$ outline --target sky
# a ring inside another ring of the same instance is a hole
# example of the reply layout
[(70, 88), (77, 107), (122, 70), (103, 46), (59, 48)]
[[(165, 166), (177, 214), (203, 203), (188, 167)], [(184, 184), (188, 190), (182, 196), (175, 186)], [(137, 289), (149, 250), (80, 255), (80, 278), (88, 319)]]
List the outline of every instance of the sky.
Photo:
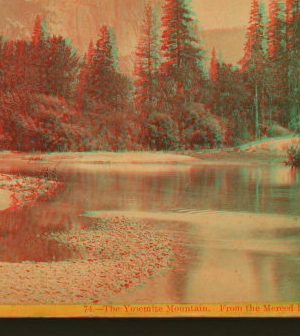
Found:
[[(247, 25), (249, 18), (250, 8), (252, 0), (191, 0), (193, 9), (203, 29), (221, 29), (229, 27), (244, 27)], [(97, 0), (16, 0), (0, 0), (0, 8), (10, 8), (11, 11), (19, 12), (20, 11), (27, 14), (23, 11), (25, 7), (21, 4), (28, 5), (32, 5), (32, 8), (38, 8), (39, 4), (42, 7), (55, 7), (58, 11), (62, 3), (61, 11), (65, 10), (67, 3), (69, 8), (73, 5), (77, 7), (80, 6), (84, 7), (90, 4), (94, 7), (96, 3), (109, 7), (110, 2), (114, 6), (118, 3), (124, 8), (123, 4), (128, 2), (130, 8), (131, 6), (134, 11), (134, 2), (139, 3), (155, 2), (155, 1), (164, 3), (164, 0)], [(270, 0), (262, 0), (267, 3)]]
[[(219, 29), (237, 27), (246, 27), (248, 24), (250, 12), (251, 4), (252, 0), (192, 0), (192, 4), (193, 8), (201, 27), (208, 30), (215, 29)], [(268, 0), (264, 0), (265, 3), (268, 7)]]

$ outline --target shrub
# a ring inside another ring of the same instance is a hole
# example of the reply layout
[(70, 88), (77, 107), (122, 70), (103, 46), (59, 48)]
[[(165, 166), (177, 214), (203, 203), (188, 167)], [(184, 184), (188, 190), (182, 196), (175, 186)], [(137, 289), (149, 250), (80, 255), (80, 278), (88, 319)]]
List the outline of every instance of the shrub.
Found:
[(286, 128), (280, 125), (273, 122), (266, 125), (266, 133), (268, 137), (278, 137), (293, 136), (294, 134), (293, 132)]
[(180, 127), (181, 141), (186, 148), (193, 149), (200, 147), (205, 148), (211, 148), (216, 147), (225, 142), (226, 142), (226, 138), (227, 128), (225, 124), (221, 119), (214, 115), (208, 110), (199, 104), (194, 104), (187, 108), (183, 108), (178, 118)]
[(289, 122), (288, 127), (289, 129), (297, 134), (299, 134), (300, 132), (300, 115), (299, 115), (295, 117)]
[(3, 147), (7, 149), (29, 151), (36, 150), (44, 152), (47, 151), (81, 151), (86, 149), (84, 140), (91, 136), (87, 129), (79, 123), (81, 115), (64, 100), (59, 98), (45, 95), (34, 95), (18, 92), (16, 93), (2, 93), (0, 99), (0, 123), (3, 128), (3, 138), (8, 133), (10, 137)]
[(147, 135), (149, 146), (152, 150), (173, 150), (178, 148), (179, 142), (179, 135), (178, 126), (176, 122), (168, 115), (158, 113), (160, 114), (155, 114), (151, 116), (146, 126), (147, 128)]
[(288, 147), (287, 151), (288, 161), (285, 162), (285, 163), (293, 168), (300, 168), (300, 146), (299, 148), (300, 143), (300, 141), (297, 145), (293, 145)]

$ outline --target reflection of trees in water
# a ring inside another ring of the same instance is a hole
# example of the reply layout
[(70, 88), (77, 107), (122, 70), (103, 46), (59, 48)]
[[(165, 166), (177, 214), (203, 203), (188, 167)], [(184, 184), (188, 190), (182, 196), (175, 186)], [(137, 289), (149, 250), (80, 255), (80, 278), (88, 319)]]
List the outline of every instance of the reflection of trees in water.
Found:
[(299, 182), (299, 173), (291, 170), (278, 167), (250, 167), (230, 165), (226, 166), (214, 165), (204, 165), (180, 171), (170, 167), (170, 171), (161, 172), (157, 171), (141, 172), (116, 170), (108, 171), (97, 170), (73, 173), (73, 176), (68, 176), (68, 183), (64, 197), (70, 202), (71, 206), (80, 210), (123, 210), (152, 211), (169, 211), (173, 209), (242, 211), (258, 213), (262, 212), (271, 213), (286, 213), (298, 211), (299, 196), (297, 190)]
[(76, 251), (71, 251), (67, 248), (59, 245), (55, 242), (42, 239), (43, 233), (61, 230), (71, 221), (65, 211), (58, 211), (49, 210), (45, 207), (36, 206), (28, 209), (17, 210), (12, 212), (8, 211), (2, 212), (0, 218), (0, 243), (1, 247), (0, 252), (0, 261), (18, 262), (25, 261), (56, 261), (70, 259), (79, 255)]
[(113, 170), (97, 170), (69, 169), (65, 171), (66, 187), (60, 193), (44, 203), (37, 204), (33, 207), (13, 212), (2, 212), (0, 218), (0, 231), (2, 246), (0, 257), (8, 259), (10, 255), (17, 260), (24, 260), (32, 258), (46, 259), (55, 256), (64, 258), (69, 252), (63, 252), (61, 247), (54, 247), (53, 243), (42, 241), (37, 236), (48, 230), (59, 230), (67, 226), (74, 226), (78, 228), (86, 225), (86, 220), (80, 216), (84, 211), (105, 210), (169, 211), (173, 209), (201, 210), (201, 209), (275, 213), (296, 213), (299, 209), (299, 172), (294, 170), (272, 167), (218, 166), (203, 165), (184, 170), (178, 170), (172, 166), (169, 171), (148, 171), (144, 172)]
[(247, 252), (247, 257), (251, 266), (249, 277), (249, 283), (253, 292), (255, 292), (256, 298), (253, 298), (253, 301), (257, 300), (269, 302), (273, 302), (280, 301), (280, 298), (278, 296), (278, 290), (275, 277), (274, 276), (274, 263), (272, 258), (268, 254), (261, 252), (257, 251)]
[(255, 282), (253, 285), (260, 301), (273, 302), (288, 302), (299, 301), (300, 297), (300, 289), (299, 280), (300, 278), (299, 261), (289, 254), (268, 253), (256, 252), (249, 252), (248, 257), (251, 262), (253, 279)]
[(72, 204), (74, 204), (76, 198), (81, 203), (83, 199), (88, 200), (88, 210), (125, 210), (129, 209), (134, 210), (163, 210), (178, 202), (178, 199), (182, 198), (180, 195), (185, 186), (187, 177), (183, 174), (161, 175), (158, 173), (142, 173), (114, 171), (110, 172), (93, 171), (82, 175), (82, 180), (72, 183), (73, 187), (66, 188), (66, 196), (72, 198)]
[[(189, 280), (189, 276), (194, 267), (201, 267), (201, 262), (203, 251), (201, 246), (201, 242), (197, 241), (193, 231), (193, 224), (177, 222), (165, 222), (159, 224), (164, 231), (174, 236), (171, 246), (172, 256), (173, 259), (169, 270), (167, 270), (168, 278), (167, 288), (164, 289), (168, 294), (168, 298), (172, 298), (172, 303), (187, 303), (187, 288)], [(199, 228), (197, 228), (197, 232), (199, 232)]]
[[(70, 259), (79, 257), (78, 251), (71, 251), (66, 247), (55, 242), (42, 239), (44, 233), (59, 231), (71, 226), (81, 226), (82, 219), (77, 215), (82, 209), (82, 200), (73, 196), (74, 185), (70, 181), (76, 181), (80, 179), (77, 173), (66, 174), (66, 187), (48, 200), (33, 204), (19, 210), (1, 212), (0, 217), (0, 239), (1, 243), (0, 260), (13, 262), (28, 261), (56, 261)], [(36, 174), (36, 168), (33, 172), (25, 171), (26, 175)]]
[[(282, 301), (299, 302), (300, 298), (300, 279), (299, 260), (287, 256), (286, 258), (279, 258), (273, 259), (274, 277), (274, 281), (276, 285), (278, 293), (278, 300)], [(297, 257), (299, 258), (299, 252)]]
[[(292, 172), (288, 169), (277, 167), (253, 167), (231, 166), (210, 166), (195, 170), (193, 178), (194, 182), (193, 186), (193, 190), (199, 194), (203, 207), (210, 209), (245, 211), (251, 212), (282, 213), (288, 214), (292, 211), (297, 211), (299, 200), (299, 193), (297, 192), (299, 180), (299, 173)], [(276, 176), (278, 170), (280, 174)]]

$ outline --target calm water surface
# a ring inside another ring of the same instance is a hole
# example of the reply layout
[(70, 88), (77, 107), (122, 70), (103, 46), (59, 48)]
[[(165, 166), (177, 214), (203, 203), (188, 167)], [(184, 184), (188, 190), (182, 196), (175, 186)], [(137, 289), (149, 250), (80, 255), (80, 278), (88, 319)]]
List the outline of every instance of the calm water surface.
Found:
[[(174, 266), (163, 275), (159, 274), (150, 278), (143, 287), (136, 290), (134, 294), (124, 292), (117, 298), (115, 303), (130, 302), (197, 303), (267, 301), (300, 301), (300, 172), (277, 166), (262, 167), (237, 165), (133, 165), (129, 164), (99, 165), (80, 164), (59, 167), (67, 182), (65, 190), (52, 199), (29, 208), (0, 214), (0, 260), (10, 262), (39, 261), (56, 261), (80, 258), (77, 251), (41, 239), (43, 233), (63, 229), (70, 226), (81, 227), (88, 224), (88, 219), (82, 215), (87, 211), (134, 211), (161, 214), (172, 214), (172, 222), (154, 220), (153, 224), (161, 229), (181, 235), (185, 248), (184, 261), (174, 262)], [(42, 169), (42, 165), (0, 162), (1, 172), (10, 173), (19, 172), (30, 175)], [(283, 224), (279, 226), (280, 218)]]

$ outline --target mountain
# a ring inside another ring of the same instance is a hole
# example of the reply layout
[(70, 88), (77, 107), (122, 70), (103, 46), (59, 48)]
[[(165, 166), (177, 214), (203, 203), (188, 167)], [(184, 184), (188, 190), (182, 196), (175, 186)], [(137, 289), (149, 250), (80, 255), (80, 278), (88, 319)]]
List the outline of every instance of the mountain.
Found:
[[(86, 51), (90, 40), (96, 42), (99, 30), (102, 25), (108, 25), (114, 27), (117, 38), (117, 43), (121, 54), (129, 54), (135, 45), (140, 26), (142, 22), (145, 6), (148, 0), (42, 0), (0, 0), (0, 32), (4, 37), (12, 39), (21, 38), (30, 38), (36, 15), (46, 16), (48, 25), (50, 32), (67, 37), (72, 41), (74, 46), (81, 52)], [(163, 0), (151, 0), (152, 4), (157, 4), (160, 9)]]
[[(145, 5), (149, 0), (31, 0), (0, 0), (0, 34), (9, 39), (30, 38), (35, 18), (38, 14), (46, 17), (50, 33), (59, 34), (70, 39), (77, 50), (82, 54), (86, 51), (90, 40), (96, 42), (99, 29), (102, 25), (114, 26), (120, 57), (120, 65), (127, 73), (132, 71), (132, 61), (131, 56), (137, 41), (143, 17)], [(241, 28), (231, 28), (225, 29), (205, 31), (200, 32), (200, 37), (204, 43), (204, 48), (208, 50), (207, 57), (210, 58), (212, 46), (220, 50), (224, 61), (235, 63), (241, 58), (245, 36), (245, 29)], [(163, 0), (150, 0), (150, 2), (156, 5), (160, 13)]]
[(200, 37), (204, 44), (204, 49), (208, 51), (207, 56), (210, 60), (212, 48), (215, 47), (217, 54), (221, 51), (222, 61), (230, 63), (235, 64), (242, 58), (243, 54), (243, 49), (246, 37), (246, 28), (229, 28), (227, 29), (207, 30), (200, 33)]

